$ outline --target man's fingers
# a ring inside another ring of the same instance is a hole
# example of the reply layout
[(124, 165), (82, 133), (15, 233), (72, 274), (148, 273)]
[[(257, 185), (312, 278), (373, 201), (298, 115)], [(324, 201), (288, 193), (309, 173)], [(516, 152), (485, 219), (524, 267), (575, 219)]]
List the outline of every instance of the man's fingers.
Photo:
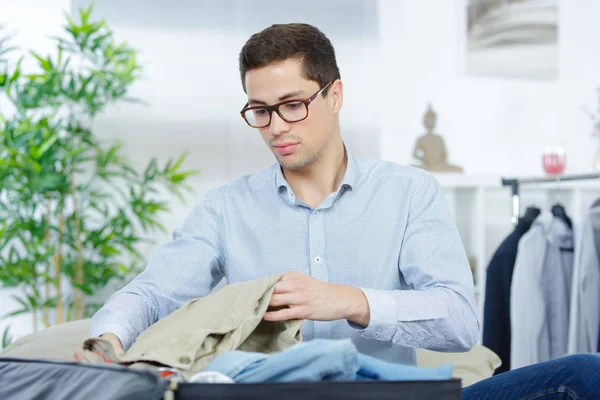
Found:
[(297, 271), (291, 271), (286, 273), (282, 276), (282, 277), (280, 281), (284, 281), (298, 278), (304, 275)]
[(121, 356), (125, 353), (123, 347), (123, 346), (119, 338), (115, 335), (111, 333), (105, 333), (99, 336), (109, 341), (113, 346), (115, 350), (117, 355)]
[(123, 356), (125, 352), (121, 345), (114, 345), (116, 353), (119, 356)]
[(300, 300), (298, 295), (294, 293), (285, 293), (281, 294), (273, 294), (270, 302), (270, 306), (279, 307), (279, 306), (296, 305), (301, 304), (301, 300)]
[(85, 359), (82, 348), (77, 348), (73, 356), (73, 361), (79, 362), (81, 361), (85, 361)]
[(279, 321), (283, 321), (297, 319), (303, 319), (304, 308), (298, 307), (294, 307), (292, 308), (287, 308), (276, 311), (270, 312), (266, 312), (263, 318), (267, 321), (273, 321), (271, 322)]
[(274, 292), (272, 293), (276, 294), (287, 293), (291, 292), (295, 290), (295, 284), (291, 281), (280, 281), (275, 285)]

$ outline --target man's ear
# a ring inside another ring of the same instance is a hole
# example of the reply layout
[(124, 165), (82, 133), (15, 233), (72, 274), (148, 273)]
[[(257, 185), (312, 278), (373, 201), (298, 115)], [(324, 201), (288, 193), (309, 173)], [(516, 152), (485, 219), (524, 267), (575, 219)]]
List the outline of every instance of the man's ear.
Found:
[(343, 103), (343, 85), (342, 80), (338, 79), (332, 83), (329, 87), (327, 96), (330, 100), (332, 107), (333, 113), (337, 113), (341, 110)]

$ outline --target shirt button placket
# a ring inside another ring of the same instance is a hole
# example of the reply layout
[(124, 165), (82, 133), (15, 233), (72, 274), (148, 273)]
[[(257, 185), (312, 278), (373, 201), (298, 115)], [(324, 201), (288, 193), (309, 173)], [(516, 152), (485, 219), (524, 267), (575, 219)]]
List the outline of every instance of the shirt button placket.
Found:
[[(309, 238), (310, 250), (309, 258), (311, 275), (315, 278), (324, 282), (329, 282), (329, 280), (326, 260), (324, 258), (325, 248), (324, 220), (322, 211), (315, 210), (310, 214), (309, 221)], [(315, 322), (315, 337), (330, 338), (330, 323), (319, 323)]]

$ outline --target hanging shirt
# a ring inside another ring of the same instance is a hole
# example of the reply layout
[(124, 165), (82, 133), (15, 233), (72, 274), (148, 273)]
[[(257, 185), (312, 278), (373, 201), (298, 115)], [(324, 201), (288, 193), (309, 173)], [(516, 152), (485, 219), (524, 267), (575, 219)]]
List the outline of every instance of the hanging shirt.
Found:
[(599, 256), (600, 246), (600, 204), (594, 204), (583, 218), (576, 245), (571, 304), (568, 353), (572, 354), (597, 352), (600, 345), (599, 341), (600, 321), (600, 260)]
[[(519, 243), (517, 257), (514, 269), (511, 291), (511, 368), (513, 369), (565, 356), (567, 352), (569, 317), (569, 308), (573, 267), (573, 238), (572, 231), (565, 222), (548, 212), (543, 212), (535, 221), (527, 234), (523, 236)], [(572, 249), (567, 251), (562, 249)]]

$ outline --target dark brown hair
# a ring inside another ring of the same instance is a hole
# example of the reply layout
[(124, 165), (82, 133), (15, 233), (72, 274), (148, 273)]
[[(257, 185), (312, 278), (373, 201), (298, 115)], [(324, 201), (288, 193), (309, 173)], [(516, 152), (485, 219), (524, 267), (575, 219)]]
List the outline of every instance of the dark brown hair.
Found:
[[(243, 87), (246, 92), (245, 77), (247, 71), (291, 58), (297, 58), (302, 59), (303, 71), (306, 78), (317, 82), (321, 88), (331, 81), (340, 78), (340, 73), (336, 61), (334, 48), (325, 34), (312, 25), (300, 23), (291, 23), (289, 24), (275, 24), (251, 36), (242, 48), (239, 57), (239, 69)], [(322, 95), (326, 96), (326, 89)]]

